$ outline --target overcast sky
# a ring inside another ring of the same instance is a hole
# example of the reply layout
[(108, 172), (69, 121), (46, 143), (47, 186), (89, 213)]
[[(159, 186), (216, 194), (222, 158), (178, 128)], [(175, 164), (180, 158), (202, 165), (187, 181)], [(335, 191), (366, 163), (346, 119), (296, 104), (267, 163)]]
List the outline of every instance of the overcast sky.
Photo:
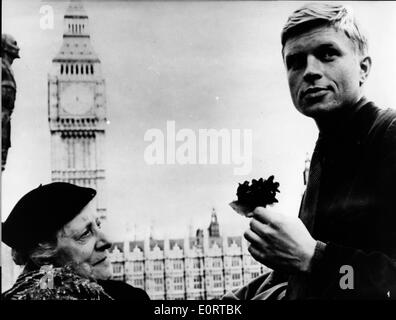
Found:
[[(116, 232), (115, 240), (123, 238), (128, 224), (133, 238), (136, 223), (138, 238), (146, 237), (153, 222), (155, 236), (182, 237), (188, 234), (188, 225), (192, 223), (195, 228), (207, 228), (212, 207), (216, 208), (222, 232), (233, 235), (242, 233), (249, 222), (233, 212), (228, 203), (234, 199), (238, 182), (273, 174), (280, 183), (279, 204), (277, 210), (297, 215), (303, 186), (302, 173), (307, 152), (311, 153), (318, 132), (313, 121), (299, 114), (292, 105), (280, 52), (280, 31), (288, 16), (302, 2), (181, 2), (85, 1), (85, 8), (89, 16), (92, 44), (102, 63), (103, 75), (106, 81), (108, 125), (106, 135), (106, 169), (108, 217), (111, 230)], [(13, 67), (18, 89), (15, 109), (12, 120), (12, 144), (2, 182), (2, 218), (3, 222), (20, 197), (40, 184), (50, 182), (50, 136), (47, 117), (47, 76), (53, 58), (61, 46), (63, 30), (63, 18), (68, 1), (3, 0), (2, 30), (15, 36), (21, 49), (21, 59), (15, 61)], [(175, 121), (176, 129), (188, 128), (197, 133), (199, 129), (251, 129), (253, 136), (253, 154), (252, 171), (246, 176), (234, 175), (234, 165), (148, 165), (144, 159), (144, 151), (150, 143), (143, 139), (148, 129), (157, 128), (166, 132), (166, 121)], [(396, 107), (395, 83), (396, 65), (396, 2), (351, 2), (368, 35), (374, 65), (366, 87), (367, 96), (381, 106)], [(40, 30), (40, 7), (45, 4), (52, 5), (55, 14), (54, 29)]]

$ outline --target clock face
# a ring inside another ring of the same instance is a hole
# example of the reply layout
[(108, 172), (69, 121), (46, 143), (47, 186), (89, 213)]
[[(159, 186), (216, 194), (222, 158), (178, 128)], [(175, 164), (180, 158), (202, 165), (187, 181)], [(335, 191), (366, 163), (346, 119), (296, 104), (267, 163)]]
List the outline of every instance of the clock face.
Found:
[(61, 105), (64, 110), (68, 113), (72, 115), (83, 115), (87, 113), (91, 108), (94, 104), (94, 96), (92, 88), (89, 85), (81, 83), (73, 83), (64, 88), (60, 97), (61, 101)]

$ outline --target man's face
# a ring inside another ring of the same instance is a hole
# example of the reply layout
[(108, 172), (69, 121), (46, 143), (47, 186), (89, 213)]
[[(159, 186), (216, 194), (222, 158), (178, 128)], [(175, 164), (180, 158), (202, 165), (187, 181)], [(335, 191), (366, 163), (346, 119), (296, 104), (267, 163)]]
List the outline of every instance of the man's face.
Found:
[(347, 37), (343, 31), (339, 31), (332, 27), (317, 27), (287, 40), (284, 49), (284, 57), (292, 100), (298, 111), (307, 116), (317, 118), (336, 110), (344, 107), (356, 102), (360, 98), (362, 77), (361, 57), (354, 48), (354, 44)]
[(58, 247), (62, 261), (61, 264), (71, 263), (81, 275), (104, 280), (110, 278), (112, 274), (111, 264), (108, 255), (108, 249), (111, 245), (107, 238), (101, 229), (100, 221), (93, 206), (92, 200), (74, 219), (64, 226), (63, 230), (58, 233)]

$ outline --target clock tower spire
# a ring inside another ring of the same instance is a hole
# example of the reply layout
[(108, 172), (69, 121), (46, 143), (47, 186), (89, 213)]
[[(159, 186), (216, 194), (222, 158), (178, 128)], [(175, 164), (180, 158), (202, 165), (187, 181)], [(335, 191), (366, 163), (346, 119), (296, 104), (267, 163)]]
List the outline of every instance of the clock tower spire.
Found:
[(80, 0), (71, 0), (64, 16), (64, 25), (63, 42), (59, 51), (52, 61), (52, 69), (48, 77), (48, 107), (49, 125), (51, 136), (51, 173), (52, 181), (60, 181), (73, 183), (82, 186), (91, 187), (97, 190), (96, 203), (97, 211), (102, 218), (106, 218), (105, 189), (104, 147), (106, 120), (105, 82), (102, 76), (100, 61), (91, 44), (89, 31), (88, 16)]

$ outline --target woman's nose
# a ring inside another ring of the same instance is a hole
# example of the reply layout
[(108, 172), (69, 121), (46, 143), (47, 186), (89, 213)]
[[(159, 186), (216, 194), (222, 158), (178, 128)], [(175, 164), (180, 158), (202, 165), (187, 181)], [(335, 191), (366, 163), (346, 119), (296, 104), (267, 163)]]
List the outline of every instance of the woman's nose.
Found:
[(111, 242), (105, 232), (101, 230), (98, 230), (97, 237), (98, 237), (96, 245), (96, 250), (103, 251), (110, 248), (111, 246)]

